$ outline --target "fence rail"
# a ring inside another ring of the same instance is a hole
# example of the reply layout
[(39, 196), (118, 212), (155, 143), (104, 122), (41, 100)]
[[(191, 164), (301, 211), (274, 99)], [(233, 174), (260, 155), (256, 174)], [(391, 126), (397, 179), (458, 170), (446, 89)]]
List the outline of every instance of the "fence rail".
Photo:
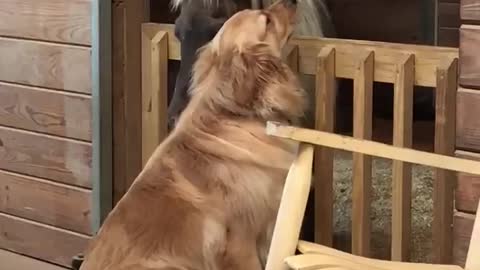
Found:
[[(316, 108), (315, 129), (320, 132), (321, 142), (317, 141), (314, 152), (315, 226), (315, 242), (332, 247), (333, 231), (333, 148), (353, 151), (353, 165), (352, 254), (370, 256), (370, 214), (372, 155), (393, 159), (392, 180), (392, 260), (409, 261), (411, 234), (411, 163), (437, 167), (435, 174), (434, 194), (433, 249), (435, 263), (450, 263), (452, 259), (452, 241), (454, 170), (473, 172), (479, 172), (480, 163), (451, 157), (454, 153), (458, 49), (339, 39), (320, 39), (303, 37), (291, 40), (284, 54), (285, 59), (295, 71), (316, 76)], [(180, 45), (173, 33), (173, 25), (148, 23), (143, 25), (142, 45), (143, 101), (143, 156), (145, 162), (157, 144), (166, 136), (166, 107), (167, 93), (166, 74), (168, 60), (180, 60)], [(435, 143), (435, 154), (411, 150), (412, 140), (413, 86), (426, 86), (434, 88), (436, 100)], [(380, 144), (370, 141), (372, 137), (372, 100), (373, 82), (383, 82), (394, 84), (394, 117), (393, 146)], [(354, 122), (353, 139), (333, 134), (335, 119), (335, 82), (337, 78), (354, 79)], [(279, 129), (286, 132), (287, 126)]]

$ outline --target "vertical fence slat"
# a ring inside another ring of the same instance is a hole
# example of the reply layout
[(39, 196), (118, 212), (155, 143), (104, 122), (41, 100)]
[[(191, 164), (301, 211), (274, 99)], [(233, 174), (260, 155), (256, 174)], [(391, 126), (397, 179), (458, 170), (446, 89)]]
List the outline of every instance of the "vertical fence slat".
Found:
[(166, 116), (167, 118), (167, 83), (168, 77), (167, 73), (168, 63), (168, 46), (167, 33), (162, 31), (156, 31), (147, 25), (143, 25), (142, 32), (142, 166), (144, 166), (157, 146), (166, 137), (167, 133)]
[[(328, 246), (332, 246), (333, 238), (333, 149), (315, 146), (314, 170), (315, 210), (315, 242)], [(334, 132), (335, 110), (335, 97), (336, 93), (335, 84), (335, 49), (331, 47), (322, 48), (317, 57), (316, 80), (316, 100), (315, 129), (323, 131)]]
[[(372, 166), (371, 157), (358, 153), (353, 153), (353, 182), (352, 205), (352, 254), (368, 257), (370, 253), (370, 212), (371, 180)], [(354, 79), (354, 122), (353, 133), (355, 138), (371, 140), (372, 132), (372, 104), (374, 71), (374, 53), (370, 51), (360, 57), (357, 62)]]
[[(435, 153), (450, 156), (454, 155), (455, 145), (456, 96), (457, 84), (457, 60), (452, 60), (437, 69), (437, 86), (435, 94), (436, 106), (435, 129)], [(452, 230), (453, 222), (453, 204), (455, 173), (451, 171), (436, 169), (435, 171), (434, 190), (433, 194), (434, 206), (433, 212), (434, 216), (433, 225), (433, 244), (434, 262), (447, 264), (452, 262), (453, 250), (452, 244), (453, 240)]]
[[(392, 170), (392, 252), (391, 256), (393, 261), (408, 261), (410, 253), (411, 212), (411, 168), (411, 164), (394, 160)], [(412, 143), (413, 98), (414, 76), (414, 55), (407, 55), (398, 65), (394, 88), (394, 119), (393, 142), (394, 146), (412, 148)]]
[(298, 57), (299, 56), (298, 51), (298, 47), (297, 45), (293, 45), (289, 44), (285, 47), (282, 57), (289, 67), (291, 68), (293, 72), (298, 73), (299, 68)]

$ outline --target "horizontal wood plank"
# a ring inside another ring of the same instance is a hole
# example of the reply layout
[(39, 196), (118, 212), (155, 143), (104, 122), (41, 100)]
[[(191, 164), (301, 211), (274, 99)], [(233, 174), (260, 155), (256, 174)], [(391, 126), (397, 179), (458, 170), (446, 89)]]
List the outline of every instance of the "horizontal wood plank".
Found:
[(459, 44), (459, 28), (454, 28), (442, 27), (438, 29), (438, 45), (441, 46), (453, 47), (458, 48)]
[(453, 233), (454, 237), (453, 242), (453, 262), (458, 265), (464, 267), (469, 246), (474, 224), (475, 215), (459, 212), (454, 213)]
[(457, 92), (456, 136), (456, 146), (458, 149), (467, 150), (475, 152), (480, 152), (480, 116), (480, 107), (477, 105), (480, 104), (480, 91), (471, 89), (459, 88)]
[(91, 141), (91, 98), (88, 96), (57, 91), (51, 91), (38, 88), (0, 82), (0, 125), (2, 125), (34, 131), (77, 139)]
[[(432, 87), (436, 86), (436, 69), (445, 61), (450, 61), (455, 58), (458, 58), (458, 49), (454, 48), (390, 43), (359, 40), (336, 39), (326, 38), (300, 37), (291, 39), (290, 43), (299, 47), (299, 72), (305, 74), (316, 75), (316, 58), (321, 48), (330, 45), (335, 46), (336, 53), (335, 64), (335, 73), (337, 77), (353, 79), (356, 70), (354, 61), (351, 61), (357, 54), (359, 50), (370, 50), (375, 52), (375, 69), (374, 80), (378, 82), (394, 83), (396, 75), (396, 68), (397, 62), (407, 54), (415, 54), (415, 85)], [(169, 32), (169, 59), (174, 60), (181, 60), (179, 43), (174, 34), (174, 26), (169, 24), (159, 24), (158, 29)]]
[(88, 243), (89, 237), (84, 235), (79, 234), (34, 222), (0, 213), (0, 248), (4, 249), (45, 261), (54, 263), (65, 266), (71, 266), (72, 257), (84, 251)]
[(42, 180), (35, 178), (7, 172), (0, 170), (0, 211), (9, 214), (36, 221), (54, 226), (87, 234), (92, 233), (90, 220), (91, 216), (91, 191), (84, 189)]
[(480, 55), (479, 51), (480, 37), (480, 26), (474, 25), (462, 25), (460, 29), (460, 77), (459, 81), (460, 85), (477, 89), (480, 89)]
[(266, 133), (269, 135), (301, 142), (309, 143), (330, 148), (369, 155), (382, 158), (396, 160), (453, 171), (459, 172), (460, 171), (480, 175), (480, 162), (466, 159), (462, 159), (450, 156), (415, 150), (408, 148), (398, 147), (373, 141), (357, 139), (349, 136), (345, 136), (328, 132), (290, 126), (277, 122), (268, 121), (266, 127)]
[(68, 269), (59, 266), (34, 259), (11, 252), (4, 250), (0, 249), (0, 261), (2, 264), (3, 270), (64, 270)]
[(460, 27), (461, 24), (460, 19), (460, 4), (458, 3), (450, 3), (440, 2), (438, 6), (438, 25), (441, 27), (451, 27), (456, 28)]
[(90, 48), (57, 44), (35, 41), (5, 38), (0, 38), (0, 54), (2, 58), (0, 62), (0, 81), (50, 88), (59, 89), (76, 92), (87, 93), (91, 93), (91, 63)]
[(48, 179), (69, 184), (87, 187), (91, 187), (91, 144), (82, 142), (39, 134), (4, 127), (0, 127), (0, 169)]
[[(472, 213), (476, 212), (480, 197), (480, 176), (466, 173), (458, 173), (457, 180), (455, 199), (455, 208), (460, 211)], [(480, 154), (476, 153), (467, 152), (458, 150), (456, 152), (456, 156), (461, 158), (465, 158), (473, 160), (480, 161)]]
[(461, 20), (470, 21), (478, 21), (480, 24), (480, 1), (478, 0), (461, 0), (460, 14)]
[(0, 35), (43, 40), (68, 43), (88, 45), (91, 43), (91, 0), (2, 0), (0, 3)]

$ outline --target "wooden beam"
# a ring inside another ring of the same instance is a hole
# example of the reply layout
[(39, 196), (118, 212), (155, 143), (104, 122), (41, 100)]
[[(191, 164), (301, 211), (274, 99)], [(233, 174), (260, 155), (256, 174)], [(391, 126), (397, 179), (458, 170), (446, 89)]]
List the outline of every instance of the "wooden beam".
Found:
[[(397, 261), (405, 261), (409, 260), (410, 246), (411, 218), (411, 175), (412, 165), (394, 159), (392, 167), (392, 260)], [(409, 54), (398, 64), (396, 81), (394, 87), (394, 122), (393, 145), (400, 147), (411, 148), (412, 144), (413, 97), (414, 77), (414, 56)]]
[(480, 255), (479, 257), (480, 251), (480, 202), (477, 209), (477, 215), (476, 215), (473, 229), (466, 261), (465, 269), (468, 270), (480, 269)]
[(352, 137), (339, 135), (326, 132), (289, 126), (274, 122), (268, 121), (266, 128), (266, 132), (270, 135), (313, 144), (326, 147), (365, 154), (382, 158), (402, 161), (421, 165), (434, 167), (448, 170), (465, 172), (480, 175), (480, 162), (448, 156), (389, 145), (372, 141), (357, 139)]
[(167, 135), (167, 84), (168, 76), (167, 72), (168, 66), (168, 49), (167, 32), (159, 31), (153, 26), (145, 23), (142, 27), (142, 165), (144, 166), (155, 149)]
[[(453, 156), (455, 151), (456, 103), (457, 77), (457, 60), (447, 62), (437, 70), (436, 108), (435, 127), (435, 153), (449, 156)], [(433, 212), (434, 216), (433, 223), (433, 244), (434, 262), (439, 263), (451, 263), (453, 251), (452, 246), (453, 203), (454, 194), (455, 178), (454, 172), (437, 169), (435, 173), (434, 189), (433, 193), (434, 207)]]
[(295, 254), (296, 249), (299, 238), (302, 222), (306, 209), (307, 201), (311, 186), (311, 182), (314, 146), (306, 144), (300, 144), (297, 156), (289, 171), (284, 187), (281, 201), (272, 238), (267, 262), (265, 270), (289, 270), (288, 266), (284, 263), (284, 259)]
[[(316, 172), (314, 177), (315, 203), (315, 242), (328, 246), (332, 246), (333, 236), (333, 163), (334, 154), (332, 149), (316, 146), (315, 150), (314, 169)], [(335, 76), (334, 72), (335, 66), (335, 49), (330, 47), (325, 47), (320, 52), (317, 57), (316, 90), (316, 102), (315, 129), (327, 132), (333, 132), (335, 120)]]
[(116, 203), (129, 188), (131, 184), (141, 171), (142, 167), (142, 154), (140, 149), (142, 148), (141, 120), (142, 116), (141, 76), (141, 26), (145, 17), (144, 8), (145, 8), (144, 1), (138, 0), (112, 0), (112, 39), (113, 47), (112, 72), (113, 85), (112, 89), (113, 93), (113, 135), (114, 145), (113, 149), (114, 155), (114, 199)]
[(463, 270), (460, 266), (454, 265), (436, 265), (424, 263), (407, 263), (395, 262), (384, 260), (374, 259), (358, 256), (331, 248), (304, 241), (299, 241), (298, 249), (304, 254), (289, 257), (285, 259), (285, 263), (292, 269), (297, 270), (327, 269), (332, 270), (363, 270), (367, 269), (372, 270), (454, 270)]
[[(321, 49), (327, 46), (332, 46), (336, 48), (335, 73), (336, 77), (342, 78), (353, 79), (355, 71), (355, 64), (350, 60), (356, 57), (358, 50), (371, 50), (375, 52), (375, 67), (374, 80), (378, 82), (395, 83), (395, 72), (398, 61), (402, 59), (406, 53), (415, 55), (416, 60), (415, 79), (415, 85), (432, 87), (436, 87), (436, 78), (435, 74), (437, 66), (447, 59), (451, 59), (458, 58), (458, 48), (452, 48), (425, 46), (358, 40), (306, 37), (297, 37), (290, 40), (290, 44), (299, 46), (299, 72), (304, 74), (315, 75), (316, 71), (316, 56)], [(162, 30), (169, 32), (169, 44), (169, 59), (174, 60), (180, 60), (181, 56), (180, 49), (180, 43), (174, 36), (174, 26), (170, 24), (158, 24)]]
[[(358, 153), (353, 153), (353, 182), (352, 205), (352, 254), (368, 257), (370, 254), (370, 205), (371, 187), (372, 165), (371, 157)], [(373, 88), (374, 66), (374, 54), (371, 50), (361, 54), (357, 60), (357, 67), (354, 80), (354, 111), (353, 132), (355, 138), (370, 140), (372, 137), (372, 108)]]

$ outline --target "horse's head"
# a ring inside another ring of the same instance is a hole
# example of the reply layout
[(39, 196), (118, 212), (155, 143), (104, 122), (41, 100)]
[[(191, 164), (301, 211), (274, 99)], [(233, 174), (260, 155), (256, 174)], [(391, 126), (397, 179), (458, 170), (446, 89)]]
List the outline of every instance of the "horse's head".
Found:
[(190, 84), (192, 67), (197, 57), (197, 50), (212, 40), (223, 24), (228, 18), (238, 11), (250, 7), (250, 0), (174, 0), (172, 1), (174, 6), (181, 9), (180, 14), (175, 23), (175, 34), (181, 43), (181, 52), (182, 58), (178, 75), (176, 80), (174, 93), (168, 108), (168, 122), (170, 130), (174, 126), (177, 119), (188, 103), (189, 99), (188, 91)]

